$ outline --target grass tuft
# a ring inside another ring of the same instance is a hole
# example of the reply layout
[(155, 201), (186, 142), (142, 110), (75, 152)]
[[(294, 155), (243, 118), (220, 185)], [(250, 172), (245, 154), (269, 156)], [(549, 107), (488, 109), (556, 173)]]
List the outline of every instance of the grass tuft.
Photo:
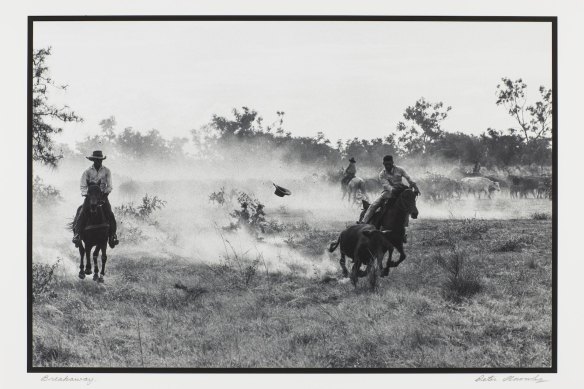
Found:
[(495, 252), (520, 252), (527, 246), (533, 243), (533, 237), (529, 236), (521, 235), (523, 236), (515, 236), (505, 241), (494, 249)]
[(549, 220), (551, 219), (551, 215), (547, 213), (541, 212), (535, 212), (531, 214), (531, 218), (534, 220)]
[(458, 248), (446, 254), (438, 253), (434, 255), (434, 259), (439, 266), (446, 272), (447, 279), (442, 286), (442, 294), (447, 299), (456, 302), (461, 302), (464, 298), (468, 298), (480, 292), (483, 288), (482, 282), (478, 274), (467, 262), (467, 252)]

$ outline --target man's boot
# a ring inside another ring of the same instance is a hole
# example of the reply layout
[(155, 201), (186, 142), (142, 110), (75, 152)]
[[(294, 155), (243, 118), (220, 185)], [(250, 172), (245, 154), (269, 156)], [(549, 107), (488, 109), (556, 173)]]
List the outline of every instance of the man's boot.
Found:
[(79, 233), (76, 232), (71, 242), (75, 244), (75, 247), (79, 247), (81, 240)]
[(116, 234), (114, 232), (109, 238), (109, 247), (113, 249), (118, 243), (119, 245), (119, 241)]

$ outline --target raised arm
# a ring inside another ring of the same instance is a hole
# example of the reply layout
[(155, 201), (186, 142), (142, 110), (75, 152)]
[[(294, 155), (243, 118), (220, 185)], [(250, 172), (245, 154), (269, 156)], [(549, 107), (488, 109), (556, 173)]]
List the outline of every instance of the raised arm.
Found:
[(415, 187), (417, 186), (415, 182), (413, 180), (403, 168), (402, 169), (402, 176), (405, 177), (408, 182), (410, 186), (414, 186)]
[(417, 185), (404, 169), (402, 167), (402, 175), (408, 182), (410, 186), (410, 187), (414, 188), (415, 192), (416, 192), (419, 194), (421, 194)]

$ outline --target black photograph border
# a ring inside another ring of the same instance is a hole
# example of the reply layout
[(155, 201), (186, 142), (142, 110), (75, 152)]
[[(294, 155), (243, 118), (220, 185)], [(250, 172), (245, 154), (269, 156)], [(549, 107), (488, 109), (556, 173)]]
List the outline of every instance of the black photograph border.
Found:
[[(112, 16), (100, 15), (86, 16), (28, 16), (27, 79), (27, 231), (27, 373), (183, 373), (245, 373), (249, 374), (266, 373), (291, 373), (344, 374), (348, 373), (407, 374), (436, 373), (441, 374), (464, 373), (474, 374), (481, 373), (557, 373), (558, 347), (557, 342), (558, 296), (557, 292), (558, 270), (557, 252), (558, 248), (558, 65), (558, 16), (429, 16), (331, 15), (120, 15)], [(118, 21), (122, 22), (139, 21), (266, 21), (312, 21), (317, 22), (328, 21), (381, 22), (385, 21), (412, 22), (512, 22), (517, 23), (526, 22), (551, 23), (552, 35), (552, 107), (553, 111), (552, 126), (552, 293), (552, 365), (548, 368), (158, 368), (56, 367), (33, 367), (33, 345), (32, 256), (32, 234), (33, 230), (32, 197), (33, 166), (32, 157), (32, 110), (33, 98), (32, 94), (34, 22), (69, 22), (95, 21)]]

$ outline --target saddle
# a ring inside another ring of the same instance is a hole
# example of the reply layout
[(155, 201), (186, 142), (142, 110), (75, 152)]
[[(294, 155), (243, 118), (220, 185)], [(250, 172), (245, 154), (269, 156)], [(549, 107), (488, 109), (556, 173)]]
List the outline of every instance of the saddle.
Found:
[[(110, 222), (107, 215), (104, 213), (105, 222), (103, 223), (96, 224), (92, 224), (87, 220), (85, 225), (81, 231), (85, 231), (106, 227), (110, 227)], [(82, 205), (80, 206), (79, 206), (77, 211), (73, 222), (74, 224), (78, 223), (80, 215), (83, 209), (83, 205)], [(104, 201), (100, 201), (100, 205), (102, 205)]]
[(375, 225), (375, 226), (378, 230), (380, 227), (381, 222), (381, 218), (377, 216), (382, 215), (396, 203), (397, 197), (391, 197), (393, 198), (385, 199), (382, 203), (374, 213), (372, 219), (373, 221), (376, 217), (378, 221)]
[(393, 196), (387, 199), (384, 199), (382, 203), (374, 213), (371, 220), (375, 220), (377, 218), (378, 222), (375, 225), (376, 228), (380, 228), (381, 219), (380, 215), (383, 215), (386, 211), (394, 206), (397, 200), (401, 194), (404, 190), (408, 189), (408, 186), (402, 185), (403, 186), (396, 187), (396, 189)]

